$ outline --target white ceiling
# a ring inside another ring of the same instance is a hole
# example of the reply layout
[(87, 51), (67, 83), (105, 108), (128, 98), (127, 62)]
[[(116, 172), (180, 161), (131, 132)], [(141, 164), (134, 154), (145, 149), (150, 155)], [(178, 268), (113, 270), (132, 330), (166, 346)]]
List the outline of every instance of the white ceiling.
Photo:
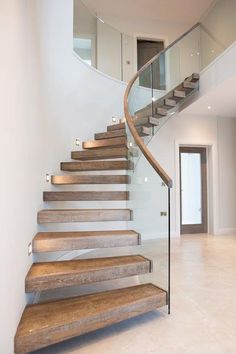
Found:
[(152, 21), (155, 20), (159, 21), (193, 25), (199, 20), (201, 16), (209, 7), (214, 0), (82, 0), (86, 5), (100, 16), (103, 16), (107, 21), (111, 18), (116, 17), (117, 19), (128, 18), (132, 21), (134, 19), (143, 19)]

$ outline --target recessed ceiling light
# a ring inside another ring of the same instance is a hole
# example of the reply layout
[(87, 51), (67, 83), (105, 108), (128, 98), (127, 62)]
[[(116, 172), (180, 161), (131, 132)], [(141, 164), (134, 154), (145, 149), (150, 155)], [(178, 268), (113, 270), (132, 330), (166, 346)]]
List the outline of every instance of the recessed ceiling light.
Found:
[(212, 107), (210, 105), (207, 107), (209, 111), (210, 110), (211, 110)]

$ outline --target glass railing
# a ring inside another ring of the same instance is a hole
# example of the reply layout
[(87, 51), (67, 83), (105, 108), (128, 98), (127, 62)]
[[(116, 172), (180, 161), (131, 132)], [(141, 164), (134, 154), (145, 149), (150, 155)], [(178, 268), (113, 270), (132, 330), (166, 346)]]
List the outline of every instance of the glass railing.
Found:
[(167, 304), (169, 312), (170, 310), (170, 212), (169, 208), (170, 204), (170, 188), (164, 182), (147, 160), (140, 149), (137, 145), (127, 125), (126, 127), (127, 135), (127, 140), (129, 151), (129, 160), (132, 161), (134, 168), (129, 171), (129, 185), (128, 183), (129, 199), (127, 202), (127, 207), (132, 210), (133, 215), (127, 226), (131, 230), (135, 230), (141, 234), (141, 245), (139, 251), (142, 255), (146, 257), (152, 261), (152, 273), (139, 276), (139, 283), (145, 283), (150, 282), (167, 292)]
[[(235, 0), (218, 0), (214, 4), (204, 15), (200, 20), (199, 24), (195, 27), (168, 49), (168, 51), (161, 54), (158, 60), (153, 63), (153, 77), (152, 77), (154, 93), (153, 97), (157, 99), (160, 95), (160, 91), (168, 91), (180, 82), (186, 77), (194, 72), (200, 72), (231, 44), (235, 41), (236, 35), (235, 17), (236, 9), (236, 4)], [(74, 0), (73, 43), (74, 52), (88, 64), (107, 74), (112, 77), (128, 82), (137, 70), (137, 54), (133, 53), (136, 47), (138, 38), (133, 35), (123, 33), (109, 24), (105, 22), (102, 16), (98, 15), (86, 6), (86, 0)], [(143, 72), (138, 81), (138, 86), (144, 88), (151, 88), (151, 79), (147, 69), (146, 74)]]
[[(199, 73), (201, 65), (200, 54), (200, 44), (199, 40), (202, 36), (202, 31), (200, 24), (197, 24), (186, 34), (180, 39), (161, 53), (138, 73), (131, 86), (128, 98), (128, 104), (129, 112), (133, 119), (145, 117), (152, 117), (157, 119), (154, 121), (152, 135), (153, 136), (179, 108), (180, 104), (186, 100), (177, 97), (176, 99), (178, 105), (168, 108), (169, 115), (160, 114), (157, 109), (165, 104), (165, 99), (172, 97), (174, 89), (178, 89), (183, 81), (194, 73)], [(151, 137), (150, 135), (145, 141), (150, 141)]]
[(137, 70), (133, 56), (133, 50), (135, 38), (116, 29), (109, 24), (105, 23), (104, 20), (91, 10), (80, 0), (74, 0), (73, 40), (73, 48), (75, 53), (85, 62), (89, 65), (110, 76), (117, 79), (128, 82)]

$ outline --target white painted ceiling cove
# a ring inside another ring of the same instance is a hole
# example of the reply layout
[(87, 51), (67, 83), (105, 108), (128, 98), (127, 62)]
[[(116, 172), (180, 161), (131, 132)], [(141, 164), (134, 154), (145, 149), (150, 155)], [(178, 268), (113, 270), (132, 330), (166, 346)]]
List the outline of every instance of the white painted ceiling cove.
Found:
[(111, 18), (121, 19), (128, 18), (132, 21), (135, 19), (165, 22), (179, 24), (187, 24), (191, 26), (197, 22), (205, 11), (207, 10), (214, 1), (212, 0), (82, 0), (86, 5), (100, 16), (103, 16), (107, 21)]

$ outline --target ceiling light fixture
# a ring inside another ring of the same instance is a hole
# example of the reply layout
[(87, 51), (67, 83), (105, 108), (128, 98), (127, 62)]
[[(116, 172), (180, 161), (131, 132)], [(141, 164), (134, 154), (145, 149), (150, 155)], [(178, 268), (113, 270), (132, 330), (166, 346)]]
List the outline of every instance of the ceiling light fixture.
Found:
[(210, 110), (211, 110), (212, 107), (210, 105), (207, 107), (209, 111)]

